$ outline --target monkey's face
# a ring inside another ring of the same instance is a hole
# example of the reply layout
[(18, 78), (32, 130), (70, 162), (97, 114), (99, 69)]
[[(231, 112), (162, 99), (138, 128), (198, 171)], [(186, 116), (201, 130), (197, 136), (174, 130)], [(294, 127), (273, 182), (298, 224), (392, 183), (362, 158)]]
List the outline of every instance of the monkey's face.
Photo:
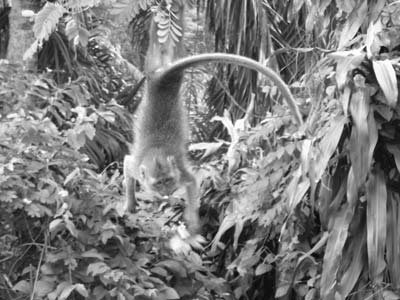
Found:
[(156, 156), (151, 159), (144, 160), (140, 168), (140, 173), (141, 181), (144, 186), (146, 190), (150, 190), (155, 192), (163, 196), (168, 196), (172, 194), (179, 187), (180, 177), (180, 173), (177, 167), (175, 162), (175, 158), (171, 156)]

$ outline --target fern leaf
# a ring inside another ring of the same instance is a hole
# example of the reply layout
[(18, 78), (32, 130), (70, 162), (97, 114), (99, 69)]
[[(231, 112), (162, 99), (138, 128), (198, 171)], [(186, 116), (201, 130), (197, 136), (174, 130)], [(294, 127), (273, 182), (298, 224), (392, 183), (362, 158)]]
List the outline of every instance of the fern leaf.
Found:
[(125, 21), (129, 21), (135, 17), (139, 14), (141, 10), (146, 10), (152, 5), (154, 1), (152, 0), (137, 0), (133, 1), (125, 0), (117, 0), (116, 2), (112, 4), (112, 9), (111, 7), (110, 13), (119, 18), (114, 18), (117, 22), (121, 23)]
[(51, 34), (55, 30), (59, 20), (63, 15), (66, 11), (64, 7), (57, 3), (53, 3), (47, 2), (43, 8), (39, 12), (36, 16), (35, 23), (33, 27), (33, 31), (39, 47), (41, 47), (42, 43), (48, 39)]

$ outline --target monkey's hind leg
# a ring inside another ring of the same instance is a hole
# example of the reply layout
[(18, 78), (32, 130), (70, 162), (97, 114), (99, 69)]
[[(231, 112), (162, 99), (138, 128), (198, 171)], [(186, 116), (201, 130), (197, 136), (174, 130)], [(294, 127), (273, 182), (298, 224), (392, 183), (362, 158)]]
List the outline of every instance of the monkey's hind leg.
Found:
[(136, 181), (132, 173), (132, 169), (134, 166), (134, 160), (133, 156), (129, 155), (127, 155), (124, 159), (124, 168), (125, 190), (125, 201), (124, 208), (126, 212), (135, 212), (136, 210), (136, 194), (135, 196)]

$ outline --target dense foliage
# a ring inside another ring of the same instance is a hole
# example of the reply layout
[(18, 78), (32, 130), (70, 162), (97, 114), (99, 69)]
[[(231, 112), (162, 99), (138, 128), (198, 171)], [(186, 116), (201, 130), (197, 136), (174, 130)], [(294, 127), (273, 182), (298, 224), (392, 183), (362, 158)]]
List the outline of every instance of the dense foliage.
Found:
[[(131, 120), (125, 109), (113, 98), (127, 84), (106, 85), (124, 69), (118, 69), (119, 55), (100, 33), (98, 26), (89, 27), (80, 5), (94, 9), (97, 4), (68, 1), (64, 5), (48, 3), (38, 15), (35, 25), (36, 45), (48, 50), (45, 43), (55, 38), (63, 54), (52, 67), (67, 77), (63, 79), (50, 70), (41, 74), (27, 73), (22, 67), (2, 62), (0, 69), (0, 299), (308, 299), (400, 299), (400, 200), (399, 191), (400, 168), (398, 82), (398, 37), (400, 5), (396, 2), (358, 0), (350, 2), (330, 1), (311, 3), (304, 1), (288, 1), (287, 10), (271, 28), (293, 21), (302, 29), (297, 32), (311, 48), (291, 49), (302, 55), (299, 75), (291, 65), (289, 74), (306, 118), (305, 126), (297, 129), (284, 106), (274, 105), (264, 114), (258, 115), (257, 105), (250, 99), (244, 117), (238, 118), (227, 110), (211, 119), (227, 132), (225, 139), (192, 144), (189, 151), (197, 158), (195, 172), (201, 186), (202, 204), (200, 212), (205, 243), (185, 237), (185, 230), (180, 223), (182, 204), (178, 193), (167, 202), (160, 199), (150, 200), (147, 194), (141, 193), (138, 214), (125, 214), (122, 210), (122, 182), (120, 156), (112, 155), (130, 140)], [(150, 1), (118, 1), (101, 10), (128, 19), (154, 4)], [(162, 38), (175, 30), (164, 11), (152, 6), (166, 32), (160, 32)], [(259, 1), (258, 13), (260, 9), (282, 11), (279, 1)], [(224, 1), (224, 7), (233, 23), (237, 1)], [(227, 24), (215, 24), (217, 39)], [(211, 0), (210, 5), (221, 15), (224, 11)], [(274, 97), (273, 87), (263, 90)], [(82, 68), (85, 55), (88, 63)]]

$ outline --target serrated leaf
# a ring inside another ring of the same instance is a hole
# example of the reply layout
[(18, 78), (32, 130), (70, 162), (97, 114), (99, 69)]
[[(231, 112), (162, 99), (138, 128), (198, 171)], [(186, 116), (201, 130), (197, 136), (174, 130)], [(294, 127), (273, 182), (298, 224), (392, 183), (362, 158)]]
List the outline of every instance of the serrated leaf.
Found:
[(373, 65), (373, 69), (378, 82), (385, 96), (387, 103), (390, 107), (395, 107), (397, 103), (398, 99), (398, 90), (396, 73), (390, 60), (386, 59), (381, 61), (372, 61)]
[(385, 178), (382, 171), (378, 170), (370, 175), (367, 184), (367, 239), (368, 261), (370, 278), (376, 283), (382, 280), (381, 276), (386, 266), (384, 255), (385, 255), (385, 250), (387, 229), (386, 225), (387, 215), (387, 194)]

